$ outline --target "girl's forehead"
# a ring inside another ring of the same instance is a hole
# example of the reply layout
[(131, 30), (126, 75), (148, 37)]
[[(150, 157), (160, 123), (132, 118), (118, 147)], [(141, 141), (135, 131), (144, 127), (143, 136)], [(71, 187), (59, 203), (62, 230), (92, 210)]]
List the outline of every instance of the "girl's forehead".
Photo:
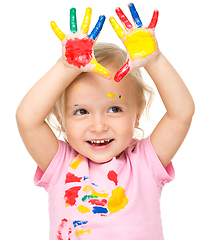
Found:
[(115, 104), (120, 103), (125, 104), (130, 106), (132, 105), (136, 105), (136, 98), (135, 89), (130, 80), (125, 78), (118, 83), (113, 80), (108, 80), (94, 73), (83, 73), (76, 78), (69, 86), (66, 93), (67, 99), (67, 105), (78, 104), (79, 102), (84, 103), (85, 101), (89, 103), (93, 102), (95, 106), (103, 101)]
[(71, 90), (76, 88), (80, 90), (83, 89), (83, 90), (87, 89), (88, 90), (92, 90), (96, 89), (102, 91), (102, 90), (117, 91), (128, 91), (129, 88), (128, 79), (124, 79), (120, 82), (118, 83), (113, 80), (108, 80), (94, 73), (83, 73), (77, 77), (69, 86), (68, 88), (72, 89)]

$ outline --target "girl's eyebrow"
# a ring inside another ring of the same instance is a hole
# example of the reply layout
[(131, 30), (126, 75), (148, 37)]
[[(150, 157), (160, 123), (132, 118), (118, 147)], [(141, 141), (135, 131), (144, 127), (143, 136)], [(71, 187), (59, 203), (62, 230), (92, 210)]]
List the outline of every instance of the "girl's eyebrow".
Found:
[(66, 110), (70, 110), (75, 107), (79, 106), (79, 104), (75, 104), (73, 105), (69, 106), (71, 105), (67, 105)]

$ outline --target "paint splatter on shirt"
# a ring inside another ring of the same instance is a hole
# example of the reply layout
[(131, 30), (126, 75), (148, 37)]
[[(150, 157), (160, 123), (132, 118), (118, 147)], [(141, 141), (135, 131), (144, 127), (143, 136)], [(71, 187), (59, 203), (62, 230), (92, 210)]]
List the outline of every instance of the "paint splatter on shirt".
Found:
[(110, 162), (103, 164), (98, 164), (88, 160), (87, 158), (79, 154), (66, 143), (59, 141), (59, 150), (44, 174), (38, 167), (35, 177), (35, 184), (45, 188), (49, 194), (50, 228), (50, 240), (75, 240), (81, 237), (88, 240), (98, 240), (100, 236), (104, 238), (127, 240), (130, 239), (131, 233), (133, 239), (143, 240), (138, 236), (144, 236), (144, 239), (151, 240), (157, 239), (163, 240), (162, 226), (160, 214), (160, 198), (163, 185), (174, 178), (174, 171), (171, 162), (165, 170), (153, 149), (149, 137), (147, 139), (140, 141), (134, 146), (129, 147), (118, 159), (114, 158)]

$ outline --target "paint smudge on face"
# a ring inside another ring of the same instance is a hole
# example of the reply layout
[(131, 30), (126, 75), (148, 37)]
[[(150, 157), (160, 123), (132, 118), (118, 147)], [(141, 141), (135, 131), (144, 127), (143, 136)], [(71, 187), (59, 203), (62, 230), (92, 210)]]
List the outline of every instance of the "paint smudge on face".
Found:
[(124, 39), (124, 44), (129, 53), (130, 56), (132, 60), (137, 59), (141, 59), (146, 57), (151, 54), (155, 51), (157, 47), (156, 44), (155, 39), (150, 31), (146, 29), (139, 29), (139, 28), (132, 31), (127, 35), (125, 41)]
[(71, 108), (78, 106), (78, 104), (74, 104), (76, 105), (71, 106)]
[(117, 177), (118, 176), (116, 172), (112, 170), (110, 171), (109, 172), (107, 176), (109, 180), (114, 182), (117, 187), (118, 182)]
[(74, 206), (76, 202), (76, 198), (78, 198), (78, 193), (81, 188), (81, 186), (76, 186), (78, 187), (73, 187), (65, 191), (65, 195), (64, 198), (66, 202), (66, 207), (69, 205), (73, 206), (73, 204)]
[(81, 156), (77, 155), (76, 157), (72, 159), (69, 165), (72, 169), (76, 170), (79, 165), (83, 160)]
[(82, 177), (78, 177), (73, 174), (69, 172), (66, 174), (66, 176), (65, 185), (66, 183), (77, 182), (81, 182)]
[(126, 63), (124, 65), (115, 75), (114, 80), (117, 82), (121, 81), (130, 70), (129, 62), (129, 58)]
[(85, 230), (80, 230), (75, 232), (75, 235), (78, 236), (87, 235), (91, 234), (91, 230), (89, 229)]
[(126, 196), (125, 191), (122, 187), (118, 186), (120, 187), (118, 187), (112, 191), (112, 195), (109, 199), (108, 204), (108, 208), (110, 212), (110, 213), (114, 213), (117, 212), (122, 209), (127, 205), (129, 200), (128, 200)]
[(107, 97), (111, 98), (115, 98), (116, 96), (116, 94), (109, 93), (108, 92)]
[[(64, 240), (64, 238), (62, 236), (62, 232), (64, 228), (66, 229), (67, 228), (67, 224), (68, 220), (64, 218), (63, 220), (62, 218), (61, 224), (59, 226), (57, 234), (57, 240)], [(71, 228), (69, 228), (68, 231), (68, 240), (70, 240), (70, 235), (72, 232)]]
[(86, 207), (82, 205), (79, 205), (77, 208), (79, 212), (84, 213), (82, 214), (89, 212), (91, 212), (91, 210)]
[[(109, 93), (108, 92), (107, 97), (111, 98), (115, 98), (116, 96), (116, 94)], [(119, 99), (123, 99), (123, 96), (121, 95), (118, 96)]]
[(94, 206), (92, 212), (95, 214), (104, 214), (108, 213), (108, 210), (107, 209), (102, 207)]
[(76, 38), (67, 40), (65, 48), (66, 48), (65, 54), (66, 58), (66, 60), (68, 63), (80, 68), (83, 67), (84, 67), (89, 63), (90, 63), (93, 58), (92, 53), (93, 44), (94, 42), (92, 38), (86, 37), (87, 38), (80, 39)]
[(92, 199), (87, 202), (93, 204), (91, 205), (105, 206), (107, 204), (107, 200), (105, 199), (100, 200), (98, 199)]
[(83, 221), (79, 220), (77, 221), (73, 221), (74, 228), (75, 227), (80, 226), (88, 223), (88, 221)]

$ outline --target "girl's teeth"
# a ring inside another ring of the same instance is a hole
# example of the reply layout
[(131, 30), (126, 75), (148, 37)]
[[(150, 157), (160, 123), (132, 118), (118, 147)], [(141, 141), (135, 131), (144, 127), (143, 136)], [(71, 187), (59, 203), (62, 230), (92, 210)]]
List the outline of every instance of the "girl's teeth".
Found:
[(110, 140), (108, 139), (106, 140), (99, 140), (89, 141), (93, 144), (94, 143), (99, 143), (97, 144), (101, 143), (110, 142)]

